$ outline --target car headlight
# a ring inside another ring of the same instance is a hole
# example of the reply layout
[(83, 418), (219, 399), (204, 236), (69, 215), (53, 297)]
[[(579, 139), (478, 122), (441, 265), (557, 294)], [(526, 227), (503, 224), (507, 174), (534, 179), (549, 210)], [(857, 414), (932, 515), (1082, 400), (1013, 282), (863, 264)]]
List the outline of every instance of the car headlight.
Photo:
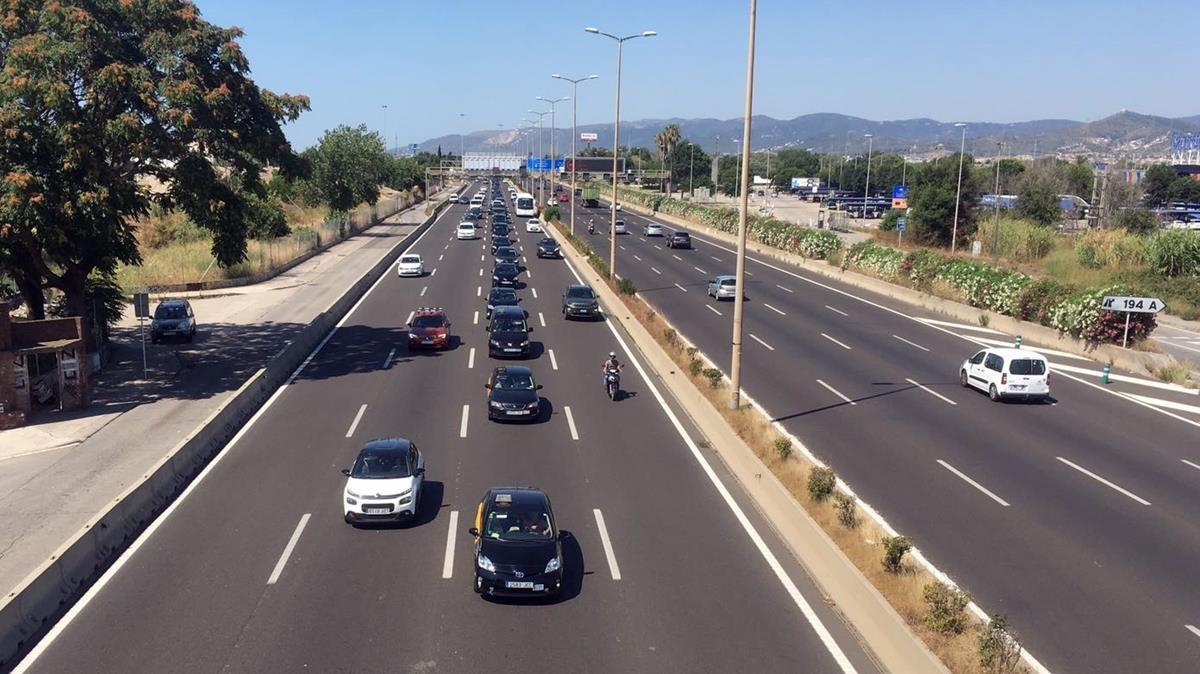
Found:
[(489, 403), (490, 407), (497, 409), (502, 409), (503, 406), (502, 403), (494, 401), (490, 401)]
[(530, 341), (527, 339), (520, 342), (520, 346), (524, 347), (529, 345)]
[(348, 489), (345, 492), (348, 497), (357, 498), (361, 497), (360, 496), (360, 495)]
[(347, 496), (345, 500), (347, 504), (352, 505), (357, 505), (357, 503), (356, 499), (351, 497)]
[(489, 345), (494, 346), (500, 346), (500, 342), (498, 340), (494, 339), (490, 339), (489, 341)]
[(497, 281), (499, 280), (499, 276), (497, 275), (492, 275), (492, 279), (495, 281)]
[(477, 566), (481, 569), (495, 574), (495, 565), (484, 555), (480, 553), (477, 557)]
[(559, 570), (561, 567), (561, 556), (557, 556), (549, 560), (545, 568), (544, 573), (550, 573)]

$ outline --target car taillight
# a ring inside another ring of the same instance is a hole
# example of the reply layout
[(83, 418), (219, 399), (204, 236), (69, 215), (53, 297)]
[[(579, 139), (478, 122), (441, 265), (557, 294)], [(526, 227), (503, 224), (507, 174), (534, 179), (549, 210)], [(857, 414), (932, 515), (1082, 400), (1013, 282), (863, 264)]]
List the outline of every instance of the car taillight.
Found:
[(1000, 382), (1002, 386), (1007, 384), (1007, 373), (1002, 373), (1002, 376)]

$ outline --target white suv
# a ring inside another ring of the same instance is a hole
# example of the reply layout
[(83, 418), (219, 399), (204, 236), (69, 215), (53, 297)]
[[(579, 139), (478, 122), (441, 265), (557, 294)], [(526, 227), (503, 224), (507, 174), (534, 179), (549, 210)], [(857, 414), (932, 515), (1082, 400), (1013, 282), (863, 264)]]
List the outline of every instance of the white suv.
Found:
[(461, 222), (457, 228), (456, 236), (458, 240), (474, 240), (476, 237), (476, 228), (474, 224), (470, 222)]
[(540, 233), (543, 231), (539, 220), (535, 218), (527, 220), (526, 227), (526, 233)]
[(398, 276), (402, 277), (409, 276), (420, 277), (424, 275), (423, 260), (419, 254), (403, 254), (400, 258), (397, 264), (397, 270)]
[(959, 376), (961, 385), (965, 387), (974, 387), (986, 392), (993, 401), (999, 401), (1006, 398), (1045, 399), (1051, 394), (1048, 382), (1049, 364), (1041, 354), (1030, 350), (1015, 348), (988, 348), (980, 351), (962, 363)]

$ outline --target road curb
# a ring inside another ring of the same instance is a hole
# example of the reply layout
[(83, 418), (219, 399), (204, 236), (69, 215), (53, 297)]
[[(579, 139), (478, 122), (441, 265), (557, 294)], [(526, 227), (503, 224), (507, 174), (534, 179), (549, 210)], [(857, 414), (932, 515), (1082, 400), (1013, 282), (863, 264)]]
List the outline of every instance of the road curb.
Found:
[[(909, 629), (897, 612), (805, 511), (785, 487), (723, 419), (708, 400), (639, 322), (622, 318), (625, 304), (569, 241), (564, 241), (563, 252), (599, 294), (610, 318), (620, 323), (645, 358), (647, 364), (705, 436), (760, 512), (776, 531), (819, 589), (828, 597), (866, 648), (888, 672), (948, 672), (945, 666)], [(548, 223), (549, 227), (562, 238), (557, 225)]]
[(197, 427), (149, 468), (139, 481), (114, 498), (106, 509), (93, 517), (52, 555), (0, 600), (0, 670), (9, 670), (82, 595), (161, 512), (177, 498), (187, 486), (279, 387), (285, 383), (357, 302), (394, 263), (398, 256), (430, 228), (440, 215), (446, 202), (442, 202), (420, 225), (392, 247), (344, 293), (335, 300)]

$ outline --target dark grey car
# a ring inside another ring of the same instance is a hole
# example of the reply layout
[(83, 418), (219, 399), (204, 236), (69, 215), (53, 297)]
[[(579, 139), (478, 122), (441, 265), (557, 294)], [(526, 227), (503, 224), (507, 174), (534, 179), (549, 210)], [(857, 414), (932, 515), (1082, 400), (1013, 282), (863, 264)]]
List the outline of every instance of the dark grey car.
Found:
[(562, 315), (568, 319), (582, 317), (596, 319), (602, 317), (596, 292), (590, 286), (579, 284), (572, 284), (567, 287), (562, 296)]

